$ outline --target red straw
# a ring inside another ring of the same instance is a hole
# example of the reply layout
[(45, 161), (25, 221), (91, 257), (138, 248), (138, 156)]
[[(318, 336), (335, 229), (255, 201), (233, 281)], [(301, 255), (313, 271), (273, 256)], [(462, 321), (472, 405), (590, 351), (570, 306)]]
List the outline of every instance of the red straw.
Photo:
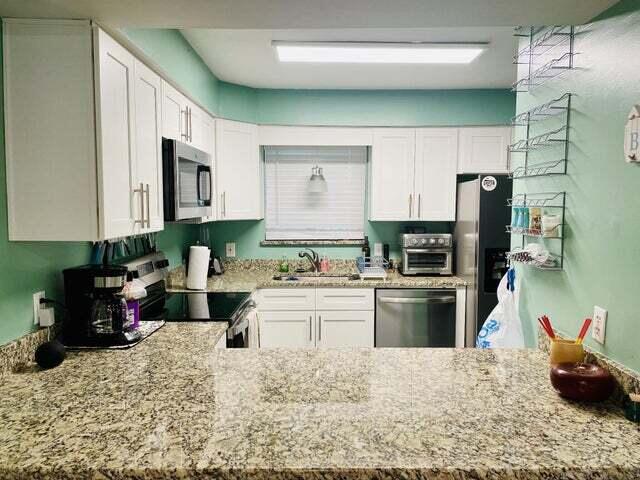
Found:
[(592, 321), (592, 319), (587, 317), (584, 321), (577, 338), (575, 342), (581, 344), (589, 328)]
[(543, 315), (542, 319), (546, 325), (547, 327), (550, 338), (555, 339), (555, 336), (553, 328), (549, 319), (548, 316), (544, 315)]
[(553, 335), (551, 331), (550, 331), (545, 323), (542, 319), (543, 318), (538, 318), (538, 321), (543, 329), (550, 338), (553, 338)]

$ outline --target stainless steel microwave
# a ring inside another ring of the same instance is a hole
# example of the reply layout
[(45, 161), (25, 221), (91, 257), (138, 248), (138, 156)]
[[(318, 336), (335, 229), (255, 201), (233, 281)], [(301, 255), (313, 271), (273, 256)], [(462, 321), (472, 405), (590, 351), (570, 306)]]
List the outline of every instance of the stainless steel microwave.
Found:
[(207, 216), (211, 214), (212, 200), (212, 188), (213, 182), (210, 155), (185, 143), (171, 139), (163, 138), (162, 142), (163, 152), (163, 183), (164, 217), (165, 221), (176, 221)]

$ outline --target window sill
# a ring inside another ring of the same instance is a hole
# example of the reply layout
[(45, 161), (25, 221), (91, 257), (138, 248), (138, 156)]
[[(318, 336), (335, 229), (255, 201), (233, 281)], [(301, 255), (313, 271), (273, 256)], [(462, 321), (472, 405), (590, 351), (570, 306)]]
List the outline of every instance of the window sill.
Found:
[(260, 246), (265, 247), (299, 246), (364, 246), (364, 240), (264, 240), (260, 242)]

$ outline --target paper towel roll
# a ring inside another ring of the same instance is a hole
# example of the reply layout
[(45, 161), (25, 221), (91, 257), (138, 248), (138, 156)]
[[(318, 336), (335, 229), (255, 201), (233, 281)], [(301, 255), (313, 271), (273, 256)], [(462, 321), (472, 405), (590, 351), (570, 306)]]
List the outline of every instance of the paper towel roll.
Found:
[(206, 289), (210, 252), (209, 248), (202, 246), (190, 246), (188, 272), (186, 286), (189, 289), (198, 290), (202, 290)]

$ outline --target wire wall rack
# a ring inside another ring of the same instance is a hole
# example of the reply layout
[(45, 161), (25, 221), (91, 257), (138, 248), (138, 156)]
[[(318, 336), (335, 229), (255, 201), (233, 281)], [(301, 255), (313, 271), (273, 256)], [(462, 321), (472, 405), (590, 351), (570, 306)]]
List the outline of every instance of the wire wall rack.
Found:
[(574, 68), (574, 57), (576, 53), (574, 49), (575, 26), (551, 26), (543, 28), (529, 27), (527, 35), (527, 29), (520, 27), (516, 29), (515, 36), (528, 37), (528, 44), (519, 50), (514, 57), (514, 64), (527, 66), (525, 76), (513, 83), (512, 90), (518, 92), (525, 92), (565, 72)]
[[(564, 252), (566, 197), (566, 192), (542, 192), (517, 194), (508, 200), (508, 206), (512, 208), (512, 224), (506, 226), (506, 231), (511, 234), (521, 236), (521, 246), (508, 253), (509, 260), (515, 262), (545, 270), (562, 270), (564, 262)], [(529, 220), (533, 215), (533, 208), (540, 210), (536, 213), (539, 218), (537, 224)], [(545, 217), (555, 219), (550, 228), (545, 223)], [(522, 221), (523, 210), (526, 211), (526, 221)], [(555, 242), (547, 246), (546, 241)]]
[[(509, 146), (509, 153), (524, 153), (523, 164), (512, 171), (510, 175), (513, 179), (566, 174), (569, 149), (569, 130), (570, 126), (572, 94), (566, 93), (561, 96), (513, 117), (511, 123), (515, 126), (524, 127), (525, 133), (523, 138)], [(551, 146), (563, 147), (559, 159), (541, 162), (531, 162), (530, 153)], [(532, 136), (532, 125), (543, 122), (550, 119), (554, 119), (556, 126), (559, 122), (561, 127)]]

